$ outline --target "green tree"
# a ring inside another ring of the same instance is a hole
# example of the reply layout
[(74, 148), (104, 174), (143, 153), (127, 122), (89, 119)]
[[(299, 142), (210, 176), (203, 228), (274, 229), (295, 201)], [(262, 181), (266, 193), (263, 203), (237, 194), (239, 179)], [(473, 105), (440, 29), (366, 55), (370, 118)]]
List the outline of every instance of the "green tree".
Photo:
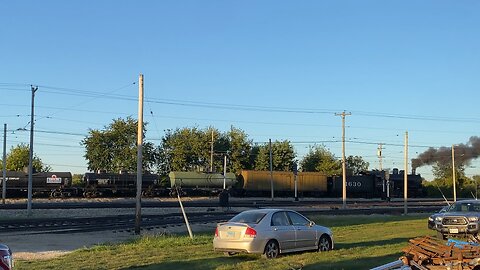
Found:
[(346, 165), (347, 171), (353, 173), (351, 174), (356, 175), (362, 172), (364, 172), (368, 171), (369, 165), (369, 163), (363, 160), (363, 158), (359, 156), (348, 156), (346, 159)]
[[(296, 155), (293, 147), (289, 141), (285, 140), (286, 141), (278, 141), (272, 142), (272, 162), (273, 170), (278, 171), (291, 171), (292, 167), (295, 162)], [(255, 162), (255, 170), (270, 170), (269, 145), (268, 143), (260, 146), (257, 154)]]
[(251, 162), (252, 142), (250, 139), (249, 141), (246, 133), (240, 129), (232, 127), (228, 133), (230, 147), (229, 148), (229, 158), (230, 162), (229, 166), (232, 172), (238, 173), (243, 169), (253, 169), (253, 162)]
[[(19, 145), (12, 147), (7, 155), (6, 160), (6, 169), (12, 171), (24, 171), (29, 165), (29, 145), (23, 144), (19, 144)], [(33, 161), (32, 165), (34, 172), (47, 172), (51, 170), (50, 166), (44, 164), (38, 156), (34, 154)], [(3, 169), (3, 160), (0, 163), (0, 169)]]
[[(166, 133), (162, 139), (162, 142), (158, 149), (159, 157), (158, 163), (159, 173), (166, 174), (170, 171), (189, 171), (209, 168), (210, 154), (211, 136), (212, 130), (209, 132), (205, 132), (195, 127), (193, 128), (184, 128), (173, 130), (166, 130)], [(218, 131), (214, 130), (214, 138), (218, 137)], [(206, 134), (210, 132), (210, 137)]]
[[(451, 164), (447, 164), (439, 162), (437, 162), (432, 166), (432, 170), (434, 177), (434, 179), (438, 185), (443, 186), (453, 186), (452, 168)], [(456, 180), (459, 185), (459, 186), (463, 186), (463, 184), (467, 179), (466, 175), (465, 174), (465, 167), (463, 164), (459, 164), (456, 168)]]
[(330, 152), (322, 146), (317, 146), (310, 148), (309, 152), (300, 162), (300, 164), (302, 171), (318, 172), (322, 172), (330, 176), (333, 175), (340, 175), (342, 170), (341, 169), (341, 162)]
[[(110, 172), (117, 172), (121, 170), (136, 171), (137, 165), (137, 121), (129, 117), (126, 119), (114, 119), (110, 125), (106, 126), (104, 130), (90, 130), (88, 136), (80, 143), (85, 146), (86, 151), (84, 156), (88, 162), (88, 168), (91, 170), (106, 170)], [(143, 159), (143, 171), (150, 170), (155, 163), (157, 157), (153, 143), (149, 142), (144, 142), (142, 147)], [(146, 131), (144, 124), (144, 136)]]
[(251, 141), (248, 140), (246, 133), (239, 129), (231, 127), (230, 131), (223, 133), (212, 127), (201, 130), (196, 127), (191, 128), (184, 128), (173, 130), (167, 130), (158, 149), (158, 172), (165, 175), (170, 171), (192, 171), (199, 170), (210, 171), (212, 135), (213, 132), (213, 166), (212, 170), (218, 172), (223, 172), (224, 155), (227, 155), (227, 171), (238, 172), (240, 169), (252, 167), (250, 161)]

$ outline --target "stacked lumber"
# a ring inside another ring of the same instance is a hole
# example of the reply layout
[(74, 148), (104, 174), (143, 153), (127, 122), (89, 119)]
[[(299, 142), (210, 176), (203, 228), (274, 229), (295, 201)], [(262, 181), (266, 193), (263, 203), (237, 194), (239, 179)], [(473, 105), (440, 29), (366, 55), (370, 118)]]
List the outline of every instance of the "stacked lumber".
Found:
[(401, 259), (404, 263), (413, 269), (426, 270), (479, 270), (480, 268), (480, 247), (464, 242), (460, 245), (453, 242), (445, 244), (445, 243), (438, 240), (438, 239), (426, 236), (409, 240), (409, 245), (402, 250), (406, 253)]

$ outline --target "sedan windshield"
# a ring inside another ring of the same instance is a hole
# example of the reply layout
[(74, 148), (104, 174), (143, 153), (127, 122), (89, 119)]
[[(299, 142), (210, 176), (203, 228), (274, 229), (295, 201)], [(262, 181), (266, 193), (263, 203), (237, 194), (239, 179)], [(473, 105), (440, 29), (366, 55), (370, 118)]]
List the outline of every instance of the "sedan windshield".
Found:
[(266, 214), (265, 213), (253, 212), (243, 212), (234, 217), (229, 221), (234, 222), (249, 223), (253, 223), (258, 224), (263, 218)]
[(456, 202), (449, 210), (448, 208), (447, 212), (480, 212), (480, 202), (476, 203), (468, 203)]

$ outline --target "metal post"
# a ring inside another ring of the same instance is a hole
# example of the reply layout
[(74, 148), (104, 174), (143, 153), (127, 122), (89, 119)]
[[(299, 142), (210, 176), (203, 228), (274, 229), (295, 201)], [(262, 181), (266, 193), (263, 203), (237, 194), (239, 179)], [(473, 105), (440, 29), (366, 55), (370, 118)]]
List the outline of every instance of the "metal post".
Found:
[(188, 219), (185, 211), (181, 200), (180, 197), (178, 189), (177, 191), (177, 195), (178, 199), (181, 209), (184, 219), (186, 223), (187, 228), (190, 238), (193, 239), (193, 235)]
[(453, 188), (453, 192), (454, 202), (456, 202), (456, 173), (455, 169), (454, 152), (454, 145), (452, 145), (452, 176)]
[(406, 215), (408, 211), (407, 212), (407, 208), (408, 192), (407, 194), (408, 188), (408, 175), (407, 177), (408, 169), (408, 132), (405, 132), (405, 139), (404, 158), (405, 159), (404, 162), (405, 162), (404, 169), (404, 214)]
[(35, 93), (38, 89), (38, 87), (32, 85), (31, 88), (32, 93), (31, 102), (31, 110), (30, 131), (30, 135), (29, 156), (28, 179), (28, 189), (27, 210), (27, 216), (31, 216), (32, 212), (32, 194), (33, 172), (33, 147), (34, 125), (34, 105)]
[(142, 156), (143, 134), (143, 109), (144, 87), (143, 74), (139, 74), (139, 92), (138, 115), (137, 138), (137, 180), (136, 178), (137, 184), (136, 201), (135, 224), (135, 234), (140, 234), (141, 222), (141, 203), (142, 181), (143, 170), (142, 161)]
[(273, 202), (274, 198), (274, 193), (273, 176), (273, 168), (272, 151), (272, 143), (270, 138), (269, 140), (269, 157), (270, 167), (270, 171), (271, 193), (271, 199)]
[(3, 150), (3, 172), (2, 191), (2, 203), (5, 204), (6, 194), (6, 154), (6, 135), (7, 125), (5, 122), (4, 127), (4, 131)]
[(226, 187), (226, 169), (227, 161), (227, 157), (225, 154), (224, 158), (224, 162), (223, 177), (224, 182), (223, 180), (223, 188), (225, 191)]
[(352, 114), (350, 113), (346, 113), (344, 110), (342, 113), (338, 114), (337, 113), (334, 115), (341, 116), (342, 118), (342, 184), (343, 188), (342, 189), (342, 193), (343, 209), (346, 209), (346, 167), (345, 148), (345, 116), (350, 115)]

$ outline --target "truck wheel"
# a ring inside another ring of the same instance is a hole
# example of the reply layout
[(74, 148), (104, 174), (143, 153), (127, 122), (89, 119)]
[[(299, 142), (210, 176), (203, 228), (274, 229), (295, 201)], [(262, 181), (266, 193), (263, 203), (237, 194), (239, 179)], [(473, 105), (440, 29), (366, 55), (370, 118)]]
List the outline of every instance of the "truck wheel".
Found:
[(437, 238), (442, 240), (446, 240), (447, 239), (446, 235), (445, 235), (442, 233), (437, 231)]

